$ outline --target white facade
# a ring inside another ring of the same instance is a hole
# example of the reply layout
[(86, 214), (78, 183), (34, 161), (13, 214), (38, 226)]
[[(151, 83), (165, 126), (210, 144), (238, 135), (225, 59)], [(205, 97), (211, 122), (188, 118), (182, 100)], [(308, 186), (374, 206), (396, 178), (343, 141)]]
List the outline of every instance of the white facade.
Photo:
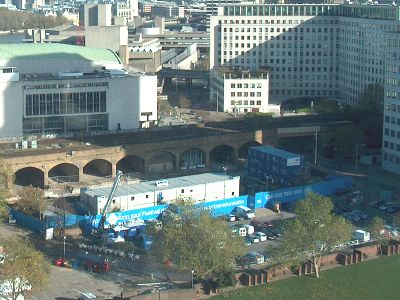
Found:
[(231, 113), (265, 112), (269, 112), (269, 105), (268, 101), (269, 95), (269, 78), (268, 71), (264, 70), (265, 71), (252, 72), (244, 70), (220, 67), (221, 68), (216, 68), (211, 72), (210, 89), (210, 103), (214, 106), (216, 110)]
[(110, 49), (114, 51), (119, 51), (120, 46), (128, 44), (128, 26), (90, 26), (85, 29), (85, 46), (95, 48)]
[(286, 99), (298, 97), (320, 97), (339, 100), (354, 105), (369, 83), (384, 83), (384, 31), (400, 31), (399, 6), (361, 5), (307, 4), (266, 4), (264, 5), (230, 5), (218, 8), (218, 16), (211, 16), (210, 33), (210, 67), (219, 66), (239, 66), (256, 70), (260, 67), (268, 67), (270, 71), (270, 103), (279, 103)]
[[(165, 203), (172, 203), (178, 199), (190, 199), (197, 203), (237, 197), (239, 196), (240, 177), (233, 177), (222, 174), (207, 173), (196, 175), (172, 178), (166, 180), (145, 182), (133, 184), (120, 184), (117, 189), (111, 204), (110, 209), (117, 208), (123, 211), (150, 207)], [(111, 187), (92, 188), (81, 189), (80, 198), (83, 204), (91, 209), (92, 213), (100, 214), (106, 203)]]
[[(122, 65), (115, 53), (109, 50), (105, 50), (57, 44), (23, 44), (21, 45), (0, 45), (0, 117), (0, 138), (11, 137), (19, 137), (24, 135), (68, 134), (81, 132), (135, 129), (149, 126), (149, 122), (157, 121), (157, 98), (156, 91), (157, 77), (140, 74), (129, 74), (122, 70)], [(14, 57), (9, 57), (10, 51), (14, 48)], [(33, 53), (31, 57), (24, 53)], [(92, 54), (94, 59), (89, 60)]]
[(386, 36), (386, 48), (385, 63), (386, 61), (385, 84), (384, 113), (383, 128), (382, 157), (382, 168), (393, 173), (400, 174), (400, 101), (399, 103), (400, 95), (400, 33), (388, 33)]

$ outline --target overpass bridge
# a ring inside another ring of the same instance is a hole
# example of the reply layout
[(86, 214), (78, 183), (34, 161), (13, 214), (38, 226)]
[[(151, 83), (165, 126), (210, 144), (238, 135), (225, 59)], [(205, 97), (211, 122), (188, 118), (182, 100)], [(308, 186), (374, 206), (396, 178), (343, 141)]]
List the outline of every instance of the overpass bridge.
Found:
[(190, 79), (188, 80), (194, 79), (198, 79), (209, 80), (209, 71), (195, 70), (184, 70), (168, 68), (164, 68), (157, 72), (157, 76), (168, 79), (174, 78), (181, 79)]
[[(223, 128), (197, 127), (190, 128), (156, 129), (132, 133), (97, 136), (85, 138), (85, 143), (80, 142), (81, 136), (74, 141), (68, 141), (67, 146), (55, 149), (44, 149), (16, 150), (0, 154), (4, 161), (10, 165), (15, 175), (16, 184), (24, 185), (45, 186), (52, 182), (81, 182), (88, 178), (114, 177), (117, 169), (125, 173), (156, 174), (161, 176), (175, 171), (183, 171), (207, 167), (211, 167), (216, 164), (235, 164), (239, 158), (247, 158), (248, 147), (260, 145), (277, 145), (280, 138), (300, 136), (311, 136), (333, 126), (332, 124), (326, 126), (313, 124), (298, 126), (270, 126), (262, 128), (235, 130)], [(343, 122), (337, 125), (348, 124)]]

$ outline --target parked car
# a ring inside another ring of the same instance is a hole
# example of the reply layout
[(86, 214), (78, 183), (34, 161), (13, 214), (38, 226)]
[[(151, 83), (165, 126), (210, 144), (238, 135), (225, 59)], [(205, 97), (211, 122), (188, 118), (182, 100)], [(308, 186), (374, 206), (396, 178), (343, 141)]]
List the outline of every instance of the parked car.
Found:
[(386, 211), (388, 207), (385, 205), (381, 205), (377, 208), (382, 211)]
[(358, 215), (351, 213), (343, 213), (343, 217), (349, 221), (352, 222), (357, 222), (361, 220), (361, 219)]
[(395, 213), (400, 209), (394, 206), (391, 206), (387, 208), (386, 211), (388, 213), (392, 213), (390, 214)]
[(358, 216), (363, 220), (367, 219), (368, 217), (369, 216), (360, 210), (356, 210), (358, 209), (352, 211), (353, 216), (354, 215), (357, 215)]
[(236, 216), (232, 214), (228, 214), (225, 216), (225, 220), (229, 222), (233, 222), (236, 221)]
[(249, 236), (249, 237), (254, 245), (254, 243), (259, 243), (260, 241), (259, 237), (257, 235), (253, 234)]
[(276, 237), (274, 233), (272, 233), (268, 228), (267, 230), (266, 228), (261, 231), (265, 234), (266, 234), (268, 240), (275, 240)]
[(252, 243), (252, 238), (251, 240), (250, 236), (246, 236), (244, 240), (246, 246), (250, 246)]
[(254, 236), (255, 235), (258, 236), (258, 237), (261, 243), (262, 242), (263, 242), (267, 240), (267, 235), (265, 233), (261, 232), (255, 232)]

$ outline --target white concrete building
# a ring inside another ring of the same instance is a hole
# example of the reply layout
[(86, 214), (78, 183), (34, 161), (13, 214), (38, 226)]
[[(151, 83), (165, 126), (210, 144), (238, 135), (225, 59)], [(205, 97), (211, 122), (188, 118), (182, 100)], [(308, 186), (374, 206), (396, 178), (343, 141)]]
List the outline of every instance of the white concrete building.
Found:
[[(191, 199), (197, 203), (237, 197), (239, 196), (240, 177), (233, 177), (223, 174), (205, 173), (203, 174), (195, 175), (171, 178), (164, 180), (153, 181), (130, 184), (120, 184), (117, 189), (111, 204), (110, 209), (117, 208), (123, 211), (149, 207), (161, 204), (172, 203), (178, 199)], [(98, 214), (101, 213), (107, 201), (108, 196), (111, 190), (111, 186), (107, 187), (102, 187), (81, 189), (80, 198), (83, 204), (91, 209), (92, 213)]]
[(256, 70), (261, 67), (268, 67), (270, 74), (270, 103), (279, 103), (286, 99), (298, 97), (321, 97), (339, 100), (354, 105), (365, 88), (372, 83), (384, 83), (384, 31), (400, 31), (399, 6), (361, 5), (310, 4), (287, 4), (237, 5), (218, 7), (218, 16), (211, 16), (210, 31), (210, 67), (219, 66), (239, 66)]
[(216, 67), (212, 70), (210, 80), (210, 101), (216, 110), (231, 113), (265, 112), (269, 112), (270, 107), (268, 102), (269, 94), (269, 74), (268, 70), (264, 70), (252, 71), (241, 68)]
[(386, 54), (384, 58), (385, 60), (385, 86), (384, 109), (383, 131), (382, 154), (382, 168), (393, 173), (400, 174), (400, 101), (399, 103), (400, 95), (400, 32), (394, 33), (386, 33)]
[(24, 135), (41, 135), (55, 133), (62, 134), (86, 131), (100, 131), (132, 129), (148, 126), (149, 122), (157, 120), (157, 100), (156, 89), (157, 77), (140, 74), (129, 74), (124, 71), (120, 59), (113, 51), (60, 44), (0, 44), (0, 138), (11, 137), (18, 137)]

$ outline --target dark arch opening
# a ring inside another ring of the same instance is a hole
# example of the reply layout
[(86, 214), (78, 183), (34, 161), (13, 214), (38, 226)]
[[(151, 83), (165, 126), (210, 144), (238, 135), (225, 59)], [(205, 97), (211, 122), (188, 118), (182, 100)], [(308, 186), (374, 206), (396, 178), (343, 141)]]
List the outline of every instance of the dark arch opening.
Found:
[(72, 164), (67, 163), (63, 163), (53, 167), (49, 172), (49, 179), (51, 179), (59, 183), (78, 182), (79, 182), (79, 168), (76, 166)]
[(83, 169), (83, 173), (89, 175), (101, 177), (111, 176), (112, 174), (112, 165), (109, 161), (102, 159), (96, 159), (89, 162), (85, 165)]
[(205, 152), (202, 150), (198, 148), (192, 148), (185, 150), (180, 156), (180, 160), (179, 162), (180, 168), (185, 168), (189, 169), (199, 167), (204, 167), (205, 165)]
[(175, 155), (169, 152), (164, 151), (153, 154), (148, 160), (148, 171), (154, 173), (162, 173), (172, 171), (174, 171), (176, 167), (175, 164), (175, 159), (176, 159)]
[(235, 161), (235, 152), (233, 147), (226, 145), (222, 145), (215, 147), (210, 153), (210, 162), (214, 162), (223, 164), (234, 163)]
[(26, 167), (15, 172), (15, 182), (17, 185), (26, 186), (32, 185), (34, 187), (38, 187), (43, 188), (44, 186), (44, 172), (41, 170), (37, 168), (33, 167)]
[(239, 150), (238, 151), (238, 158), (242, 158), (247, 159), (248, 154), (248, 150), (250, 147), (261, 146), (262, 144), (256, 141), (249, 141), (240, 146)]
[(123, 172), (123, 173), (127, 173), (144, 172), (144, 159), (138, 156), (132, 155), (128, 155), (120, 160), (117, 164), (117, 170), (119, 170)]

